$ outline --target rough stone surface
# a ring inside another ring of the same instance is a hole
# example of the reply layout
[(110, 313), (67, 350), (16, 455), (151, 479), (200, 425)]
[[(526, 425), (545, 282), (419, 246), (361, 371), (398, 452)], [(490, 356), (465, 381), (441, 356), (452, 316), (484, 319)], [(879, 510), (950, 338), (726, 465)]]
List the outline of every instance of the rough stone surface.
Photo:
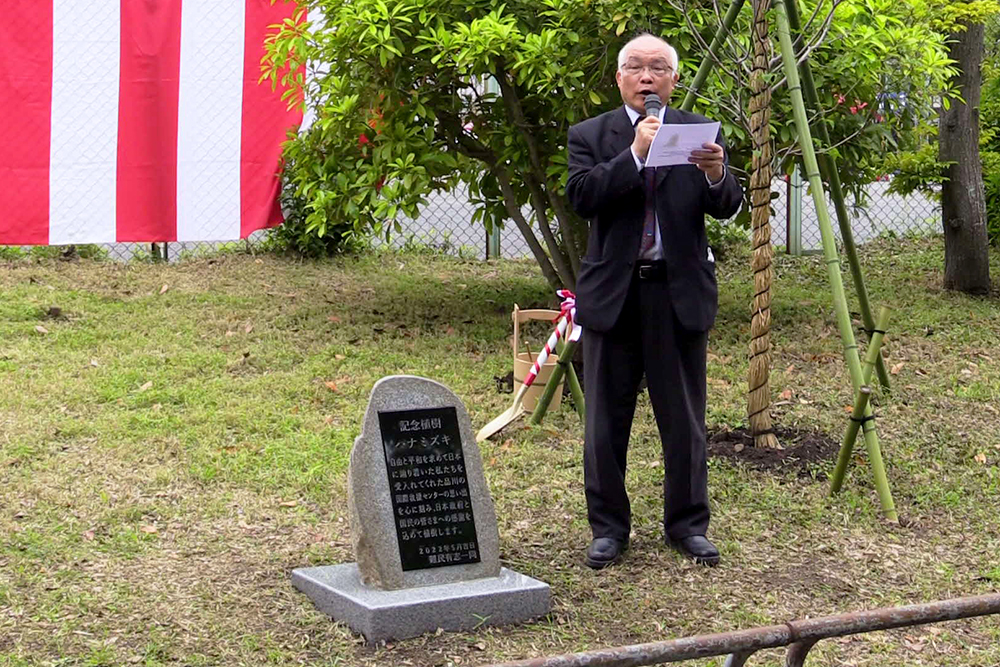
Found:
[(343, 622), (371, 642), (412, 637), (441, 628), (448, 631), (468, 630), (485, 625), (498, 625), (525, 621), (548, 613), (550, 609), (550, 592), (548, 584), (503, 568), (496, 577), (398, 590), (379, 590), (365, 586), (356, 563), (298, 569), (293, 571), (293, 585), (311, 598), (319, 609), (336, 620)]
[[(361, 579), (366, 585), (387, 590), (418, 587), (495, 577), (499, 576), (499, 538), (494, 507), (483, 472), (481, 454), (465, 407), (456, 395), (442, 384), (422, 377), (401, 375), (385, 377), (376, 383), (371, 393), (360, 436), (356, 440), (351, 453), (348, 475), (348, 498), (353, 544)], [(382, 411), (397, 411), (449, 407), (456, 409), (481, 562), (406, 571), (402, 567), (378, 414)]]

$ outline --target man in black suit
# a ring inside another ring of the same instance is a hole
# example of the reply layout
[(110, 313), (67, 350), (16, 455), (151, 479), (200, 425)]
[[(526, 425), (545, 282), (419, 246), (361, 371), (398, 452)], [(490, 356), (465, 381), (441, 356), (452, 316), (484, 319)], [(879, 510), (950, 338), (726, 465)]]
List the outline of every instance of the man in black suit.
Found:
[(569, 174), (566, 193), (575, 210), (590, 221), (589, 241), (577, 281), (577, 321), (583, 328), (584, 375), (587, 398), (584, 465), (588, 517), (594, 537), (584, 562), (596, 570), (618, 561), (628, 546), (631, 527), (630, 506), (625, 487), (626, 455), (640, 380), (644, 372), (662, 443), (664, 464), (664, 523), (666, 543), (699, 563), (717, 565), (720, 553), (705, 536), (709, 522), (705, 425), (707, 340), (718, 308), (714, 259), (706, 239), (704, 215), (722, 219), (735, 215), (743, 198), (740, 187), (728, 169), (721, 136), (692, 153), (687, 165), (649, 169), (643, 167), (652, 139), (661, 123), (704, 123), (709, 119), (664, 106), (659, 117), (645, 115), (644, 100), (651, 92), (668, 101), (679, 77), (677, 52), (662, 39), (645, 33), (626, 44), (619, 53), (616, 79), (625, 105), (571, 127), (568, 136)]

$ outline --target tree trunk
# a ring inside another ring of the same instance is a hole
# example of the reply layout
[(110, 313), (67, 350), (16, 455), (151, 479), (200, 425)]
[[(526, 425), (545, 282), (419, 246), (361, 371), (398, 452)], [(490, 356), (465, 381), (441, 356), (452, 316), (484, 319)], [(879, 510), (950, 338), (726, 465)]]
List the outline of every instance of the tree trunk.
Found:
[(514, 192), (509, 175), (504, 168), (493, 166), (508, 214), (515, 223), (532, 252), (542, 271), (543, 275), (554, 290), (562, 289), (567, 283), (550, 260), (531, 229), (530, 223), (526, 220), (517, 205), (517, 199)]
[(944, 288), (975, 294), (988, 294), (990, 287), (984, 186), (979, 151), (979, 109), (982, 79), (980, 70), (984, 46), (984, 25), (968, 25), (967, 30), (950, 35), (949, 57), (956, 61), (960, 70), (955, 83), (963, 100), (952, 100), (950, 108), (941, 111), (939, 141), (939, 160), (950, 163), (942, 190), (942, 216), (945, 244)]
[(750, 360), (748, 376), (748, 418), (756, 447), (779, 448), (780, 444), (772, 430), (769, 378), (771, 367), (770, 333), (771, 315), (770, 305), (771, 295), (773, 247), (771, 243), (770, 208), (770, 187), (772, 175), (772, 147), (769, 131), (770, 115), (770, 90), (765, 80), (771, 49), (767, 23), (767, 14), (771, 0), (753, 0), (753, 38), (754, 60), (750, 82), (752, 93), (750, 105), (752, 138), (754, 145), (751, 180), (751, 199), (753, 235), (753, 250), (751, 262), (754, 278), (754, 294), (751, 304), (751, 327)]

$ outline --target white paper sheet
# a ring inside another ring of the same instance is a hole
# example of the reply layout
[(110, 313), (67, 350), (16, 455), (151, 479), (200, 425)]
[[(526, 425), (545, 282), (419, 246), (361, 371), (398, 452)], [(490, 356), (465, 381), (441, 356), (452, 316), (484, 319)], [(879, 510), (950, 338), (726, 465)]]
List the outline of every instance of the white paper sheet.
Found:
[(690, 164), (688, 160), (692, 151), (696, 149), (702, 149), (702, 144), (715, 142), (720, 126), (718, 121), (708, 123), (684, 124), (664, 124), (659, 127), (652, 141), (645, 164), (646, 167), (655, 167)]

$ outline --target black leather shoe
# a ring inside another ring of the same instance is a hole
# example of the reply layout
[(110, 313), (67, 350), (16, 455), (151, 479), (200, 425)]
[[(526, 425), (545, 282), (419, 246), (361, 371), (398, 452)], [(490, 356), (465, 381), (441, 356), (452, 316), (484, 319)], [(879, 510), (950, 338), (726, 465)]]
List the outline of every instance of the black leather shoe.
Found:
[(628, 542), (606, 537), (601, 537), (593, 540), (587, 551), (584, 561), (587, 566), (593, 569), (601, 569), (620, 561), (624, 553), (628, 548)]
[(704, 535), (693, 535), (677, 540), (667, 539), (668, 544), (683, 555), (693, 559), (696, 563), (713, 567), (719, 563), (720, 559), (720, 555), (718, 549)]

